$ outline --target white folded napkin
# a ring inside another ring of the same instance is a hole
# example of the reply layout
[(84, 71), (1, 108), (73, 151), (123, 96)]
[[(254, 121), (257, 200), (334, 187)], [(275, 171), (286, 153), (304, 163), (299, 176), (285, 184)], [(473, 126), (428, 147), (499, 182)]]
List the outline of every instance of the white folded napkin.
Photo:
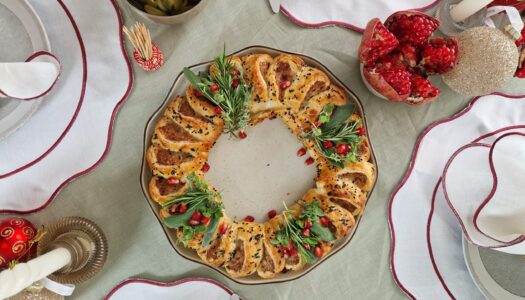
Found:
[(525, 254), (525, 196), (525, 134), (517, 132), (510, 132), (500, 137), (491, 145), (476, 143), (467, 145), (459, 149), (450, 159), (445, 168), (443, 175), (443, 186), (445, 197), (461, 224), (465, 235), (471, 242), (479, 246), (493, 248), (500, 251), (513, 254)]
[(0, 96), (23, 100), (32, 100), (37, 99), (45, 95), (51, 90), (58, 78), (60, 73), (60, 61), (52, 54), (45, 51), (39, 51), (32, 55), (24, 62), (16, 62), (0, 63)]
[(337, 25), (351, 28), (356, 30), (363, 31), (370, 19), (377, 17), (385, 21), (388, 16), (397, 11), (412, 9), (424, 10), (430, 8), (439, 3), (439, 0), (369, 0), (365, 1), (361, 0), (326, 0), (322, 1), (316, 0), (281, 0), (281, 10), (295, 22), (302, 26), (309, 27), (318, 27), (330, 25)]

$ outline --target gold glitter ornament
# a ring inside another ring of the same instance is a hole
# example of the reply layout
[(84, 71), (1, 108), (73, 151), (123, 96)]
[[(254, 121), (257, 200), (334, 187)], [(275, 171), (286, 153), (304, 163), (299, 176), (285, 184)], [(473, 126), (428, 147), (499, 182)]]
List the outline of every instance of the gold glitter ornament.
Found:
[(512, 78), (518, 65), (519, 55), (517, 48), (513, 40), (504, 33), (498, 29), (489, 27), (476, 27), (467, 30), (456, 36), (459, 43), (459, 49), (458, 62), (454, 69), (443, 75), (444, 82), (452, 89), (465, 96), (477, 96), (489, 94), (500, 89)]

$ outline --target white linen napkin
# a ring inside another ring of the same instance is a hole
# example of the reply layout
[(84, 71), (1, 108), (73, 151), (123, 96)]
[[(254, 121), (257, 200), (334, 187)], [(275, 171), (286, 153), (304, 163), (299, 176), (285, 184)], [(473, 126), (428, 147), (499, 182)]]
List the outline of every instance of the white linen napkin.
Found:
[(429, 9), (439, 3), (439, 0), (369, 0), (365, 1), (361, 0), (326, 0), (322, 1), (316, 0), (282, 0), (281, 5), (281, 10), (295, 22), (304, 27), (319, 27), (331, 25), (339, 25), (363, 32), (369, 20), (376, 17), (385, 20), (388, 16), (397, 11), (412, 9), (423, 10)]
[(522, 198), (525, 194), (525, 134), (517, 132), (510, 132), (500, 137), (491, 145), (475, 143), (467, 145), (461, 148), (452, 156), (447, 164), (443, 173), (443, 188), (447, 201), (457, 217), (467, 238), (473, 243), (482, 247), (488, 247), (504, 252), (514, 254), (525, 254), (525, 244), (524, 240), (525, 228), (525, 202)]
[(23, 100), (32, 100), (40, 98), (50, 92), (52, 88), (57, 80), (60, 73), (60, 61), (52, 54), (45, 51), (41, 51), (32, 55), (24, 62), (14, 62), (0, 63), (0, 96)]

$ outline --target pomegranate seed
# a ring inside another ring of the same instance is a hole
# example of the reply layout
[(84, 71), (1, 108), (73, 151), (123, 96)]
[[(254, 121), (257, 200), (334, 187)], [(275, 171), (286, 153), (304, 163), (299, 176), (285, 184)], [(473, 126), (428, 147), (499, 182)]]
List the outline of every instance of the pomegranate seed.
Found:
[(344, 154), (348, 153), (350, 150), (350, 149), (349, 145), (345, 144), (339, 144), (338, 146), (337, 144), (336, 150), (337, 154), (341, 155)]
[(319, 258), (323, 255), (323, 251), (322, 251), (321, 247), (317, 246), (314, 249), (314, 255)]
[(249, 222), (253, 222), (254, 221), (254, 217), (252, 216), (246, 216), (244, 220), (244, 221)]
[(269, 219), (270, 219), (274, 218), (277, 214), (276, 210), (272, 210), (267, 213), (269, 214), (267, 214)]
[(297, 156), (300, 157), (304, 156), (306, 153), (306, 149), (304, 148), (300, 148), (297, 152)]
[(398, 67), (388, 70), (379, 70), (378, 72), (389, 85), (396, 91), (398, 95), (403, 96), (409, 95), (411, 91), (412, 86), (411, 85), (411, 73), (407, 71), (405, 67)]
[(375, 62), (379, 58), (384, 56), (391, 52), (399, 45), (399, 42), (395, 36), (383, 25), (379, 19), (375, 22), (371, 22), (367, 25), (366, 32), (360, 46), (359, 51), (359, 57), (361, 62), (368, 66)]
[(219, 86), (217, 84), (213, 83), (214, 84), (211, 84), (209, 88), (210, 88), (210, 91), (214, 92), (214, 93), (218, 91), (219, 90)]
[(191, 219), (188, 221), (189, 225), (194, 226), (196, 226), (200, 224), (200, 221), (199, 220), (195, 220)]
[(210, 165), (206, 162), (205, 162), (201, 169), (201, 171), (205, 173), (209, 171), (210, 167)]
[(309, 158), (305, 160), (305, 164), (308, 165), (310, 165), (314, 163), (314, 159), (310, 157)]
[(319, 128), (320, 126), (321, 128), (322, 124), (320, 121), (316, 121), (314, 125), (315, 125), (315, 127)]
[(223, 235), (227, 232), (228, 226), (228, 224), (226, 223), (221, 223), (221, 225), (219, 227), (219, 232), (222, 236)]
[(222, 108), (219, 106), (215, 106), (214, 110), (217, 115), (221, 114), (222, 112)]
[(239, 80), (238, 79), (234, 79), (232, 83), (232, 87), (235, 89), (237, 88), (239, 84)]
[(186, 212), (187, 210), (187, 204), (185, 203), (181, 203), (179, 206), (178, 210), (181, 214)]
[(281, 271), (283, 274), (288, 272), (290, 270), (286, 268), (285, 268)]
[(194, 95), (197, 97), (203, 97), (203, 94), (199, 91), (201, 90), (195, 89), (193, 89)]
[(201, 219), (202, 215), (199, 211), (196, 211), (192, 214), (191, 219), (191, 220), (195, 220), (199, 221)]
[(292, 246), (292, 247), (289, 252), (291, 257), (296, 256), (298, 252), (296, 248)]
[(414, 13), (398, 12), (389, 17), (385, 22), (385, 26), (403, 43), (405, 42), (413, 44), (417, 46), (421, 44), (428, 39), (439, 26), (440, 25), (439, 21), (430, 16), (419, 13)]
[(178, 210), (178, 204), (173, 204), (170, 208), (170, 212), (171, 214), (175, 214)]
[(364, 127), (361, 127), (357, 128), (357, 131), (358, 135), (362, 136), (366, 134), (366, 129)]
[(525, 78), (525, 67), (523, 67), (516, 72), (516, 77), (521, 78)]
[(281, 81), (280, 83), (280, 87), (283, 91), (284, 90), (291, 86), (291, 82), (289, 81)]
[(304, 224), (304, 228), (305, 228), (307, 229), (312, 227), (313, 225), (314, 224), (310, 221), (305, 221)]
[(207, 217), (203, 216), (200, 220), (200, 224), (206, 224), (210, 221), (211, 217)]
[(244, 139), (248, 136), (247, 135), (244, 131), (240, 131), (242, 132), (239, 132), (238, 136), (240, 139)]
[(304, 244), (303, 246), (308, 252), (311, 248), (310, 244)]
[(331, 141), (324, 141), (323, 143), (323, 147), (328, 149), (329, 148), (333, 147), (334, 145), (335, 144)]
[(456, 40), (439, 37), (424, 43), (422, 47), (420, 66), (424, 67), (428, 74), (441, 74), (450, 71), (456, 64), (458, 57), (458, 44)]
[(178, 178), (174, 177), (170, 177), (169, 179), (168, 177), (167, 183), (170, 185), (176, 185), (180, 183), (180, 180)]
[(328, 218), (324, 216), (323, 216), (319, 218), (320, 224), (324, 227), (328, 227), (330, 222)]
[(310, 229), (308, 228), (303, 228), (302, 232), (301, 233), (303, 236), (308, 237), (310, 236)]

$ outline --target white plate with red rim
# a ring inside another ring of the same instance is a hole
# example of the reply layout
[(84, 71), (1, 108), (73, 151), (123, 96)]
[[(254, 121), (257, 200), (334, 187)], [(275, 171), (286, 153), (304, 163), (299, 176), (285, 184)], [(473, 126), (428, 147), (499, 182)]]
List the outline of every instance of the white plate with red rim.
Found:
[[(23, 0), (2, 0), (0, 3), (0, 38), (2, 41), (2, 46), (0, 50), (0, 62), (19, 62), (24, 61), (34, 53), (41, 51), (45, 51), (49, 52), (51, 48), (46, 32), (37, 14), (30, 4)], [(0, 98), (0, 140), (11, 134), (25, 123), (37, 109), (41, 102), (41, 98), (30, 101), (24, 101), (7, 98)]]
[(205, 278), (188, 278), (170, 283), (166, 283), (143, 279), (128, 279), (116, 286), (103, 300), (126, 300), (128, 299), (143, 300), (153, 299), (158, 300), (182, 300), (186, 299), (205, 300), (240, 300), (239, 296), (235, 294), (228, 288), (216, 281)]
[[(223, 133), (210, 152), (208, 161), (211, 168), (206, 175), (206, 179), (213, 186), (220, 191), (227, 215), (233, 219), (241, 220), (248, 215), (253, 216), (256, 222), (263, 222), (267, 220), (267, 213), (274, 208), (278, 213), (284, 209), (283, 203), (289, 206), (301, 198), (307, 190), (314, 187), (316, 172), (315, 164), (307, 166), (304, 161), (309, 156), (297, 157), (296, 153), (303, 145), (289, 130), (281, 120), (267, 120), (246, 130), (248, 137), (243, 140), (231, 139)], [(361, 217), (358, 217), (352, 231), (343, 239), (337, 241), (331, 252), (313, 264), (308, 264), (300, 271), (282, 273), (271, 279), (261, 279), (256, 274), (241, 278), (233, 278), (221, 267), (208, 266), (234, 281), (243, 284), (261, 284), (290, 281), (305, 275), (347, 245), (355, 233)], [(365, 129), (366, 121), (362, 106), (357, 96), (320, 62), (308, 56), (278, 50), (262, 46), (251, 46), (232, 54), (241, 56), (253, 53), (266, 53), (274, 57), (283, 53), (287, 53), (300, 56), (306, 64), (324, 71), (329, 77), (332, 83), (344, 89), (348, 100), (356, 103), (356, 112), (362, 116)], [(175, 231), (164, 226), (159, 215), (159, 206), (149, 195), (148, 186), (152, 175), (144, 156), (143, 158), (140, 181), (145, 196), (174, 249), (184, 258), (207, 266), (193, 250), (185, 248), (182, 244), (177, 242)], [(183, 95), (189, 83), (181, 72), (175, 80), (173, 85), (165, 100), (147, 122), (144, 137), (144, 153), (150, 145), (155, 125), (167, 106), (176, 95)], [(194, 72), (207, 72), (211, 62), (207, 62), (188, 67)], [(372, 145), (368, 139), (371, 152), (371, 162), (377, 166)]]

